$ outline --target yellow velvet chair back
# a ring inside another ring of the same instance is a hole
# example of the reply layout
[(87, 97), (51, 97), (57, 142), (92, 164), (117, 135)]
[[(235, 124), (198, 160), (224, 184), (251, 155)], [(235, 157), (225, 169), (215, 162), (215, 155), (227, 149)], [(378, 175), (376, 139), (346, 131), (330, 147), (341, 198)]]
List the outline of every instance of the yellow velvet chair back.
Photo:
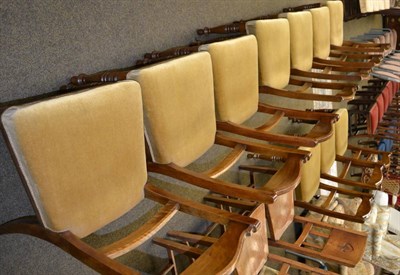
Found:
[(312, 17), (309, 11), (303, 11), (301, 12), (291, 12), (286, 14), (290, 27), (290, 48), (291, 66), (296, 69), (305, 71), (309, 71), (312, 67), (313, 57), (313, 32)]
[(259, 99), (258, 84), (258, 64), (257, 43), (256, 38), (252, 35), (242, 37), (202, 46), (199, 50), (205, 50), (209, 52), (211, 56), (213, 69), (215, 101), (217, 115), (217, 119), (240, 124), (252, 116), (257, 112)]
[(296, 199), (303, 201), (310, 201), (317, 192), (319, 188), (320, 180), (320, 175), (321, 153), (321, 147), (319, 143), (315, 148), (304, 147), (300, 147), (300, 149), (306, 150), (310, 151), (312, 155), (309, 161), (308, 161), (302, 165), (301, 174), (301, 181), (299, 185), (296, 189)]
[(129, 72), (126, 78), (136, 80), (141, 84), (143, 99), (145, 131), (146, 136), (153, 161), (163, 164), (174, 163), (180, 166), (186, 166), (204, 154), (214, 143), (216, 128), (212, 67), (210, 55), (206, 52), (200, 52), (141, 69)]
[(331, 36), (330, 35), (331, 31), (330, 20), (330, 15), (328, 7), (321, 7), (319, 8), (315, 8), (310, 10), (312, 15), (313, 29), (313, 41), (314, 57), (325, 59), (329, 58), (330, 52), (330, 40)]
[(321, 173), (328, 173), (334, 162), (337, 154), (343, 156), (347, 150), (348, 142), (348, 113), (346, 108), (339, 108), (335, 113), (339, 115), (339, 119), (335, 124), (333, 128), (334, 132), (331, 138), (321, 143)]
[(281, 18), (280, 19), (262, 20), (250, 21), (246, 23), (246, 27), (247, 33), (256, 35), (258, 45), (260, 85), (269, 86), (278, 89), (284, 88), (288, 85), (290, 76), (290, 37), (289, 24), (287, 19)]
[(343, 5), (342, 1), (327, 1), (327, 7), (329, 8), (330, 16), (330, 44), (333, 45), (338, 46), (342, 46), (343, 42), (344, 35), (343, 28), (344, 16)]
[(147, 179), (143, 132), (142, 99), (139, 83), (126, 81), (86, 91), (28, 105), (10, 108), (3, 113), (2, 122), (16, 157), (30, 196), (38, 216), (46, 228), (56, 232), (70, 231), (79, 237), (84, 237), (119, 217), (136, 205), (144, 196), (143, 189)]

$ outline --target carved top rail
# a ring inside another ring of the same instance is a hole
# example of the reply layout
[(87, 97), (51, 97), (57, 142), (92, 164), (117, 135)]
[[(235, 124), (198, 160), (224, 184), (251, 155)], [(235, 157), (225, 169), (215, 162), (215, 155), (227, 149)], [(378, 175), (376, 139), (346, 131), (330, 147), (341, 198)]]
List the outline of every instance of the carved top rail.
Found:
[(321, 7), (321, 3), (311, 3), (313, 4), (308, 4), (295, 7), (284, 8), (282, 11), (285, 12), (293, 12), (302, 11), (315, 8)]
[(245, 26), (246, 22), (254, 20), (261, 20), (277, 18), (278, 14), (273, 14), (269, 15), (261, 16), (245, 20), (234, 21), (233, 23), (227, 24), (222, 25), (214, 27), (205, 27), (201, 29), (197, 29), (197, 33), (198, 35), (219, 34), (246, 34), (246, 30)]

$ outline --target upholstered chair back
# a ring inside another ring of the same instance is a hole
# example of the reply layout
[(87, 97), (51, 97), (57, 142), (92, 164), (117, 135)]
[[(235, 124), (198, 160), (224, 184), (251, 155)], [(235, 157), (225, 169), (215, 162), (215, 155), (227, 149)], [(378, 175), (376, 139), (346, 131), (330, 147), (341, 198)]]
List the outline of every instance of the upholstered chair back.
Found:
[(258, 45), (259, 65), (260, 85), (269, 86), (278, 89), (284, 88), (288, 85), (290, 76), (290, 37), (289, 24), (287, 20), (288, 19), (281, 18), (277, 19), (262, 20), (250, 21), (246, 23), (246, 29), (248, 34), (253, 34), (256, 36)]
[(348, 145), (348, 112), (346, 108), (340, 108), (334, 113), (339, 116), (339, 120), (335, 123), (335, 134), (336, 154), (339, 155), (343, 156), (345, 153), (347, 149)]
[(337, 154), (343, 156), (347, 150), (348, 142), (348, 112), (346, 108), (340, 108), (335, 112), (339, 117), (338, 121), (335, 124), (334, 130), (333, 134), (331, 138), (321, 143), (321, 173), (328, 173), (334, 162)]
[[(321, 142), (321, 164), (320, 168), (322, 173), (328, 173), (332, 166), (335, 161), (336, 155), (336, 124), (333, 128), (333, 133), (331, 137), (327, 140), (323, 142)], [(341, 118), (339, 118), (339, 120), (335, 123), (338, 123)]]
[(309, 11), (303, 11), (301, 12), (291, 12), (286, 14), (290, 27), (290, 50), (291, 64), (292, 68), (301, 70), (305, 71), (309, 71), (312, 67), (313, 57), (313, 32), (312, 17)]
[(217, 119), (223, 121), (227, 121), (240, 124), (252, 116), (257, 112), (259, 96), (258, 87), (258, 65), (257, 42), (255, 36), (250, 35), (242, 37), (202, 46), (199, 50), (205, 50), (210, 53), (212, 62), (214, 83), (214, 90)]
[(330, 52), (331, 38), (330, 34), (331, 30), (330, 21), (330, 15), (328, 7), (319, 7), (321, 8), (316, 8), (309, 10), (312, 15), (313, 35), (313, 43), (314, 57), (325, 59), (329, 58)]
[(312, 155), (309, 161), (308, 161), (302, 165), (301, 174), (301, 181), (296, 190), (296, 199), (304, 201), (310, 201), (317, 192), (319, 188), (320, 180), (320, 175), (321, 153), (321, 147), (319, 143), (318, 145), (312, 148), (306, 147), (301, 147), (298, 149), (306, 150), (310, 151)]
[(342, 46), (343, 42), (343, 37), (344, 37), (343, 33), (343, 28), (344, 16), (343, 5), (342, 1), (327, 1), (327, 7), (329, 8), (330, 18), (330, 44), (336, 46)]
[(180, 166), (186, 166), (204, 154), (214, 143), (216, 128), (212, 67), (210, 55), (206, 52), (200, 52), (141, 69), (129, 72), (126, 78), (137, 80), (140, 84), (142, 89), (144, 112), (145, 133), (153, 161), (163, 164), (174, 163)]
[(56, 232), (70, 231), (79, 237), (83, 237), (97, 230), (125, 213), (144, 198), (143, 189), (147, 179), (143, 132), (142, 99), (139, 83), (126, 81), (27, 105), (10, 108), (4, 112), (1, 119), (25, 183), (38, 217), (46, 228)]

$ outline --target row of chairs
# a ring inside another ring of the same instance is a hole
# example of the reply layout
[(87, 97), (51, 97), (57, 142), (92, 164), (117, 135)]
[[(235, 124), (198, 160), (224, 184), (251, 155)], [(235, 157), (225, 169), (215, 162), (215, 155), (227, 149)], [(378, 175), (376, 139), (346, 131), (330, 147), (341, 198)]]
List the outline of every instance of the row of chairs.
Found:
[[(321, 274), (329, 273), (267, 252), (269, 244), (309, 256), (353, 267), (361, 259), (366, 241), (366, 234), (294, 215), (294, 205), (306, 207), (323, 214), (362, 223), (371, 209), (372, 195), (364, 190), (379, 189), (382, 178), (382, 168), (388, 164), (389, 153), (347, 145), (347, 112), (345, 108), (334, 112), (311, 112), (271, 106), (260, 102), (259, 93), (267, 90), (271, 94), (282, 93), (279, 86), (300, 83), (302, 90), (283, 92), (301, 99), (328, 100), (339, 101), (338, 95), (326, 96), (301, 92), (311, 87), (342, 89), (353, 98), (356, 84), (343, 82), (350, 79), (354, 82), (356, 78), (341, 74), (337, 83), (309, 82), (290, 77), (290, 59), (293, 55), (290, 18), (309, 19), (309, 13), (290, 14), (286, 19), (278, 19), (255, 22), (254, 27), (267, 26), (267, 32), (204, 45), (188, 52), (201, 51), (187, 56), (135, 70), (104, 72), (90, 76), (77, 76), (81, 83), (128, 79), (118, 83), (52, 99), (8, 109), (2, 116), (3, 130), (37, 214), (36, 219), (25, 218), (2, 225), (0, 233), (26, 233), (45, 239), (59, 246), (98, 271), (110, 273), (135, 273), (112, 259), (130, 251), (147, 240), (179, 210), (225, 226), (227, 230), (216, 237), (173, 231), (168, 234), (177, 241), (155, 238), (154, 242), (167, 248), (170, 262), (163, 272), (177, 271), (173, 250), (197, 259), (183, 273), (187, 274), (222, 273), (257, 274), (268, 259), (282, 262), (283, 273), (291, 266)], [(145, 196), (164, 205), (157, 214), (141, 228), (115, 243), (96, 250), (79, 240), (121, 216), (139, 203)], [(241, 210), (229, 212), (187, 200), (146, 182), (148, 172), (162, 175), (196, 185), (212, 192), (205, 200)], [(263, 164), (255, 166), (242, 165), (239, 170), (270, 175), (269, 181), (256, 188), (253, 179), (248, 187), (217, 179), (247, 152)], [(202, 172), (195, 172), (186, 168), (211, 148), (215, 143), (232, 149), (231, 153), (213, 168)], [(302, 136), (290, 136), (271, 131), (284, 116), (313, 126), (311, 131)], [(362, 198), (355, 216), (332, 211), (329, 207), (336, 194)], [(341, 61), (326, 65), (346, 72), (346, 68), (356, 68), (357, 79), (372, 67), (375, 61), (354, 62), (348, 67)], [(348, 179), (347, 175), (351, 165), (374, 170), (367, 183)], [(280, 66), (267, 65), (267, 81), (274, 82), (259, 88), (258, 65), (262, 76), (261, 58), (267, 53)], [(303, 231), (293, 245), (281, 239), (282, 235), (293, 222), (303, 223)], [(309, 203), (319, 187), (331, 191), (321, 209)], [(267, 114), (272, 118), (255, 128), (242, 124), (257, 112)], [(276, 58), (279, 47), (267, 48), (262, 43), (270, 44), (275, 40), (279, 40), (284, 51), (282, 55), (289, 65), (284, 67)], [(345, 163), (339, 178), (328, 174), (326, 170), (334, 160)], [(319, 182), (321, 177), (355, 187), (360, 187), (359, 191), (333, 187)], [(383, 161), (373, 162), (359, 159), (372, 153), (381, 155)], [(326, 239), (323, 245), (310, 242), (311, 235)], [(347, 149), (357, 153), (350, 157), (342, 156)], [(380, 45), (366, 50), (379, 52)], [(316, 227), (322, 227), (330, 232), (320, 231)], [(188, 247), (180, 242), (195, 244)], [(276, 71), (283, 66), (283, 74)], [(147, 162), (144, 137), (147, 144)]]

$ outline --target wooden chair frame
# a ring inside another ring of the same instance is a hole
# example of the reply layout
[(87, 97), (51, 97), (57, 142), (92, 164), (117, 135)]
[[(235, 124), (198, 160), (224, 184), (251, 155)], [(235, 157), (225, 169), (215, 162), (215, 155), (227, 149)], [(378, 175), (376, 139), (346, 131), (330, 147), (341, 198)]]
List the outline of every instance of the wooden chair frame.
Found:
[[(210, 249), (204, 252), (183, 274), (201, 274), (206, 270), (216, 272), (231, 272), (235, 269), (236, 262), (246, 238), (258, 230), (261, 222), (253, 218), (230, 213), (202, 204), (197, 203), (187, 199), (182, 198), (148, 183), (144, 186), (145, 197), (164, 205), (155, 216), (147, 221), (143, 226), (111, 244), (96, 249), (87, 244), (70, 231), (55, 232), (45, 227), (28, 185), (25, 175), (14, 151), (9, 137), (3, 125), (1, 130), (28, 195), (35, 211), (37, 216), (23, 217), (0, 225), (0, 234), (25, 234), (39, 238), (55, 245), (95, 270), (101, 273), (114, 274), (138, 274), (140, 273), (118, 262), (113, 259), (129, 252), (148, 240), (167, 222), (179, 211), (205, 219), (210, 221), (228, 226), (227, 234), (222, 235)], [(267, 192), (252, 192), (255, 197), (259, 196), (264, 201), (273, 201), (273, 193)], [(206, 178), (199, 180), (209, 186), (224, 182), (216, 182)], [(211, 255), (219, 255), (221, 261), (210, 262)], [(249, 191), (239, 188), (241, 192)], [(217, 190), (223, 190), (220, 186)], [(193, 176), (194, 181), (198, 180)]]

